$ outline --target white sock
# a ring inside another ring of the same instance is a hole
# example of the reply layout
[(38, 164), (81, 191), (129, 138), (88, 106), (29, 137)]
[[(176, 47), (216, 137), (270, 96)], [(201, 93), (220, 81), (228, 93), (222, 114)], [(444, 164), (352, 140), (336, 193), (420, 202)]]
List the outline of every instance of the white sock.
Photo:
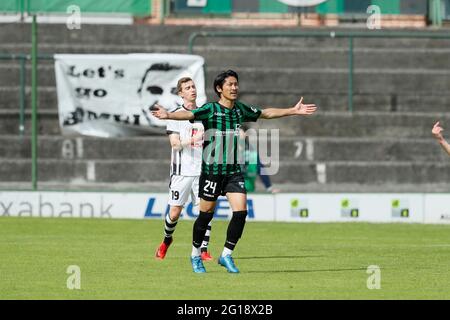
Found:
[(192, 251), (191, 256), (193, 257), (202, 255), (201, 254), (201, 250), (200, 248), (201, 247), (197, 248), (193, 246), (192, 247)]
[(227, 248), (225, 246), (221, 255), (223, 257), (228, 256), (226, 255), (231, 255), (233, 252), (234, 251)]

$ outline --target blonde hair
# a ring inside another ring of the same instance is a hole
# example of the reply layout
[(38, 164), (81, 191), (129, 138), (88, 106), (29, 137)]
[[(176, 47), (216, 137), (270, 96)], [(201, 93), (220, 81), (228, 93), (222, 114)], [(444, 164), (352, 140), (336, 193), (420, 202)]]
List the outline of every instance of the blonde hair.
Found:
[(179, 94), (182, 90), (182, 84), (190, 81), (194, 81), (189, 77), (184, 77), (180, 79), (179, 78), (177, 85), (177, 91)]

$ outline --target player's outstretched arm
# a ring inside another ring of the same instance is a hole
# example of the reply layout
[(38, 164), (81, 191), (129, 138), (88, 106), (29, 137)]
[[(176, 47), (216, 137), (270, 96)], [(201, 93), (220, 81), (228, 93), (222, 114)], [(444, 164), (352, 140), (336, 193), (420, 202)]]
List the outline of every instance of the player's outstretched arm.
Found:
[(263, 110), (260, 117), (263, 119), (272, 119), (289, 116), (296, 115), (311, 115), (316, 111), (317, 107), (313, 104), (302, 104), (303, 96), (299, 101), (294, 107), (288, 108), (267, 108)]
[(441, 146), (448, 155), (450, 155), (450, 145), (444, 138), (442, 134), (443, 128), (440, 126), (439, 121), (433, 126), (432, 133), (433, 135), (438, 141)]
[(170, 113), (161, 106), (157, 104), (151, 108), (151, 111), (152, 115), (159, 119), (164, 120), (193, 120), (194, 116), (192, 112), (184, 110)]

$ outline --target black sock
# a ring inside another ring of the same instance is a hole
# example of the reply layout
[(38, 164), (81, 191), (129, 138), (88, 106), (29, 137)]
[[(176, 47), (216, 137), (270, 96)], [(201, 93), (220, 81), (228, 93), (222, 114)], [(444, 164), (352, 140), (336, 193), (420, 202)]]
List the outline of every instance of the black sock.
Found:
[(238, 241), (242, 235), (244, 228), (247, 214), (247, 210), (243, 210), (245, 211), (237, 211), (233, 212), (233, 214), (232, 218), (229, 223), (227, 231), (227, 238), (224, 246), (233, 251)]
[(196, 220), (193, 226), (193, 246), (197, 248), (199, 248), (200, 247), (205, 236), (206, 231), (209, 223), (212, 220), (213, 216), (213, 212), (209, 213), (200, 211), (199, 215)]

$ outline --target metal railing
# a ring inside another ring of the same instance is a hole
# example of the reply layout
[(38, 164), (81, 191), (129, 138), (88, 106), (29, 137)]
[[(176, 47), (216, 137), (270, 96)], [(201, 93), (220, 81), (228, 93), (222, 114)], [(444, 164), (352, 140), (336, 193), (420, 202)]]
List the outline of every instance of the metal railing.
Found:
[[(25, 120), (26, 98), (26, 81), (27, 77), (26, 74), (26, 70), (27, 62), (32, 62), (32, 55), (28, 54), (18, 53), (19, 54), (11, 53), (0, 53), (0, 60), (6, 61), (6, 60), (19, 62), (19, 97), (18, 95), (19, 103), (19, 132), (20, 136), (24, 136), (25, 132)], [(53, 60), (53, 54), (38, 54), (36, 58), (39, 60)]]
[(21, 54), (14, 54), (0, 53), (0, 60), (19, 60), (20, 66), (20, 77), (19, 100), (20, 111), (19, 130), (20, 134), (23, 136), (25, 128), (25, 99), (26, 69), (26, 61), (30, 59), (32, 64), (31, 73), (31, 98), (32, 120), (31, 138), (32, 168), (32, 184), (33, 190), (37, 190), (37, 184), (38, 180), (37, 173), (37, 125), (37, 89), (38, 85), (37, 72), (37, 59), (48, 59), (54, 57), (51, 55), (38, 55), (37, 50), (38, 41), (37, 38), (37, 24), (36, 15), (33, 15), (31, 33), (31, 40), (32, 46), (31, 51), (31, 55)]
[(193, 55), (194, 45), (196, 40), (201, 37), (207, 37), (240, 38), (244, 37), (251, 38), (269, 38), (273, 37), (286, 38), (304, 38), (308, 37), (325, 38), (348, 38), (348, 111), (353, 112), (354, 78), (354, 38), (385, 38), (396, 39), (400, 38), (413, 39), (446, 39), (450, 40), (450, 32), (434, 31), (415, 32), (413, 31), (388, 31), (374, 30), (372, 31), (315, 31), (281, 32), (195, 32), (190, 35), (188, 43), (188, 53)]

